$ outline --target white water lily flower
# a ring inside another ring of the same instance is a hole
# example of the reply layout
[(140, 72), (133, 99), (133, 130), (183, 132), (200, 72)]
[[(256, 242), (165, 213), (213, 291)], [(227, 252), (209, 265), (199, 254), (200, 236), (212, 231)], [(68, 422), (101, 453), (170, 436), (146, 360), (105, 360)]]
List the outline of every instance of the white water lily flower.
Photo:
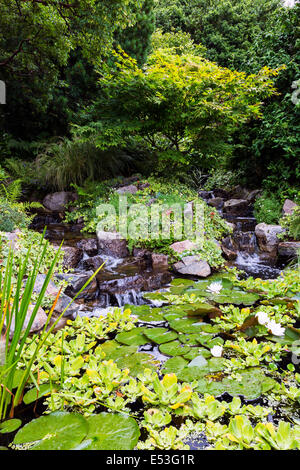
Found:
[(220, 346), (217, 345), (213, 347), (210, 351), (212, 355), (212, 356), (217, 357), (221, 357), (223, 352), (223, 348), (224, 347)]
[(223, 287), (221, 282), (213, 282), (205, 289), (211, 293), (215, 294), (219, 294)]
[(269, 322), (270, 321), (267, 313), (263, 311), (258, 311), (260, 312), (257, 312), (255, 316), (256, 316), (257, 319), (259, 324), (262, 325), (267, 325)]
[(281, 325), (277, 323), (273, 320), (270, 320), (266, 326), (271, 332), (273, 335), (278, 336), (283, 336), (285, 332), (285, 328), (281, 327)]

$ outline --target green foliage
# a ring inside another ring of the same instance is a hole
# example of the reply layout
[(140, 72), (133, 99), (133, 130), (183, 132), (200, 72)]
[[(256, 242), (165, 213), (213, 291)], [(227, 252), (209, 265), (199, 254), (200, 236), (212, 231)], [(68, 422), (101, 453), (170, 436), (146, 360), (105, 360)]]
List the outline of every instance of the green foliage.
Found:
[(300, 240), (300, 207), (296, 207), (290, 215), (287, 215), (280, 219), (280, 225), (285, 228), (286, 228), (287, 232), (287, 236), (295, 240)]
[(235, 186), (241, 181), (242, 172), (238, 170), (234, 171), (224, 169), (221, 167), (217, 167), (211, 171), (209, 176), (204, 186), (205, 190), (212, 190), (218, 188), (222, 188), (226, 190), (230, 190)]
[(144, 0), (142, 6), (139, 5), (133, 10), (135, 15), (135, 24), (118, 33), (116, 39), (124, 51), (133, 58), (141, 65), (145, 62), (150, 49), (151, 40), (151, 36), (155, 28), (155, 18), (153, 8), (154, 4), (154, 0)]
[(151, 55), (146, 66), (140, 70), (135, 62), (124, 54), (116, 54), (116, 61), (115, 69), (110, 69), (102, 77), (100, 81), (102, 91), (89, 118), (94, 120), (80, 130), (83, 139), (88, 140), (92, 138), (99, 149), (105, 150), (111, 147), (127, 145), (128, 135), (133, 135), (147, 143), (149, 148), (158, 152), (158, 158), (169, 168), (184, 167), (189, 163), (191, 150), (195, 150), (203, 154), (220, 154), (230, 150), (229, 137), (236, 128), (251, 117), (260, 117), (261, 99), (273, 94), (272, 77), (279, 72), (264, 68), (256, 75), (247, 76), (243, 73), (233, 72), (197, 56), (189, 55), (173, 55), (166, 50), (160, 49)]
[(153, 51), (161, 49), (165, 49), (169, 50), (172, 54), (181, 55), (185, 55), (189, 54), (198, 56), (205, 57), (205, 47), (201, 45), (194, 42), (189, 33), (181, 31), (173, 31), (164, 33), (162, 29), (156, 29), (151, 38)]
[(254, 214), (256, 218), (258, 223), (262, 223), (263, 222), (267, 224), (277, 224), (279, 220), (281, 214), (282, 206), (276, 195), (265, 193), (255, 201), (254, 208)]
[(98, 149), (93, 141), (82, 141), (75, 137), (72, 141), (66, 138), (56, 142), (45, 145), (38, 155), (36, 161), (36, 170), (40, 184), (45, 184), (55, 189), (61, 190), (70, 188), (71, 185), (81, 185), (87, 180), (101, 180), (125, 173), (132, 162), (132, 158), (122, 150), (111, 148), (105, 151)]

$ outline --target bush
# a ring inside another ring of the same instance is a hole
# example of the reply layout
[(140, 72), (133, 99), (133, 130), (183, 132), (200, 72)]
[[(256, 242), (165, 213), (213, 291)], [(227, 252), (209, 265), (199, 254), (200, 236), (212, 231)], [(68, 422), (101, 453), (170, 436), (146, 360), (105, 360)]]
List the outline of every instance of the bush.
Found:
[(279, 217), (280, 219), (281, 211), (282, 207), (280, 202), (277, 197), (267, 193), (263, 193), (261, 197), (257, 199), (254, 205), (254, 214), (256, 218), (258, 223), (274, 224), (278, 223)]
[(31, 220), (31, 217), (25, 213), (23, 209), (17, 205), (12, 204), (7, 201), (3, 199), (0, 199), (0, 231), (5, 232), (11, 232), (18, 228), (26, 228), (29, 224)]
[(241, 182), (241, 178), (242, 174), (241, 171), (232, 171), (226, 170), (222, 168), (216, 168), (211, 172), (209, 177), (205, 184), (204, 188), (209, 191), (217, 188), (221, 188), (226, 190), (230, 190), (236, 185)]
[(295, 208), (292, 214), (284, 216), (284, 217), (280, 219), (280, 223), (283, 227), (287, 229), (287, 231), (286, 235), (290, 238), (294, 239), (295, 240), (300, 240), (300, 207), (296, 207), (298, 208)]

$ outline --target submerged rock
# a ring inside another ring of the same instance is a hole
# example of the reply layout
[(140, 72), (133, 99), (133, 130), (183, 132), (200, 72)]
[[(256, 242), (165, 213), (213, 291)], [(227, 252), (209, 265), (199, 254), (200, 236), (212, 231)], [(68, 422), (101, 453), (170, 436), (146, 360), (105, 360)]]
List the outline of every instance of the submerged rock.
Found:
[(179, 261), (173, 265), (173, 268), (177, 273), (202, 277), (208, 277), (211, 273), (211, 269), (209, 265), (206, 261), (199, 259), (199, 256), (195, 255), (193, 256), (188, 256), (184, 257)]

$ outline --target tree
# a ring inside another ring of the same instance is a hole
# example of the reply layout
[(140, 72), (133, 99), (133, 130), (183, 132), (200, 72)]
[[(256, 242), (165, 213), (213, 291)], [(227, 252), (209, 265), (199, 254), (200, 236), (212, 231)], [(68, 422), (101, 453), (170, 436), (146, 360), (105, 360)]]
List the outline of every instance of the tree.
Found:
[(136, 8), (134, 12), (136, 20), (134, 25), (129, 26), (125, 29), (116, 35), (116, 40), (125, 52), (136, 60), (140, 65), (144, 63), (150, 50), (151, 40), (151, 36), (155, 29), (155, 17), (153, 8), (154, 4), (154, 0), (145, 0), (141, 8)]
[(190, 154), (195, 150), (203, 154), (212, 154), (219, 155), (224, 153), (224, 149), (230, 147), (229, 140), (230, 136), (237, 127), (252, 117), (260, 118), (261, 99), (270, 96), (274, 91), (271, 77), (276, 76), (277, 72), (264, 68), (257, 74), (248, 76), (244, 73), (230, 71), (198, 56), (170, 54), (168, 50), (160, 49), (151, 55), (146, 66), (139, 68), (136, 63), (125, 54), (118, 54), (115, 70), (109, 69), (100, 81), (101, 91), (93, 109), (93, 121), (81, 129), (82, 136), (87, 139), (93, 138), (97, 146), (104, 150), (110, 147), (126, 145), (127, 136), (133, 136), (147, 143), (149, 147), (159, 152), (160, 157), (171, 162), (189, 162)]
[(195, 43), (204, 45), (207, 49), (207, 56), (210, 60), (215, 61), (220, 65), (235, 70), (241, 70), (241, 64), (247, 60), (247, 54), (252, 42), (259, 32), (263, 32), (271, 16), (276, 17), (277, 12), (282, 8), (282, 0), (173, 0), (169, 10), (167, 0), (159, 0), (156, 4), (157, 25), (166, 32), (174, 28), (177, 32), (179, 28), (190, 34)]
[(7, 106), (1, 107), (3, 128), (19, 138), (32, 138), (48, 127), (41, 125), (41, 114), (45, 114), (58, 86), (65, 85), (59, 81), (62, 70), (67, 64), (71, 51), (80, 47), (82, 57), (89, 63), (94, 64), (112, 47), (115, 30), (124, 28), (135, 21), (133, 9), (142, 4), (142, 0), (115, 0), (112, 4), (110, 0), (33, 0), (2, 0), (1, 5), (0, 28), (0, 79), (5, 81), (7, 89)]

